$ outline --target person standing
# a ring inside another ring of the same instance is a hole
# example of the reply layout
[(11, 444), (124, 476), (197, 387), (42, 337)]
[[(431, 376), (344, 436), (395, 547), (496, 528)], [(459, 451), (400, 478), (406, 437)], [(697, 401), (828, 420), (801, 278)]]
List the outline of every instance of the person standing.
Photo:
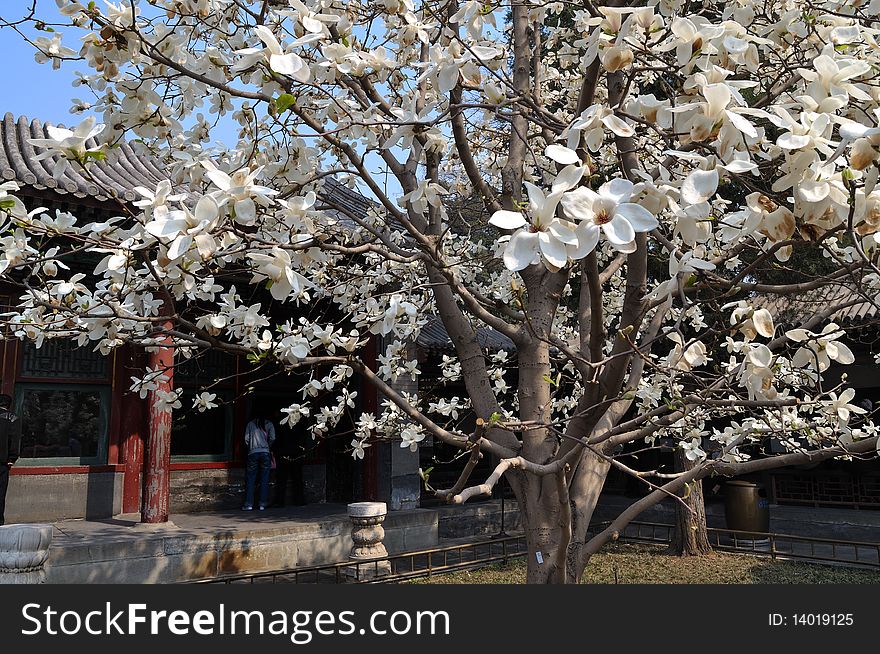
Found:
[(3, 393), (0, 397), (0, 526), (5, 525), (5, 508), (9, 477), (11, 468), (19, 457), (21, 436), (22, 430), (21, 426), (22, 420), (12, 411), (12, 397)]
[(270, 451), (275, 438), (275, 429), (273, 423), (261, 413), (256, 413), (245, 429), (245, 443), (248, 449), (246, 469), (246, 495), (242, 510), (253, 510), (257, 484), (259, 484), (258, 510), (265, 510), (268, 502), (269, 488), (269, 478), (271, 466), (271, 456)]

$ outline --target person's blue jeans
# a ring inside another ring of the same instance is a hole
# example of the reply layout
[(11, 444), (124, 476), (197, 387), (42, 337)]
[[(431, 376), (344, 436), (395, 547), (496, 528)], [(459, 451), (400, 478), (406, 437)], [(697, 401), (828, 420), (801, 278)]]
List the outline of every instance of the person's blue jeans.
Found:
[(245, 507), (254, 507), (254, 497), (259, 477), (259, 506), (264, 507), (267, 505), (269, 492), (269, 480), (271, 465), (271, 460), (269, 452), (257, 452), (248, 455), (246, 467), (246, 488)]

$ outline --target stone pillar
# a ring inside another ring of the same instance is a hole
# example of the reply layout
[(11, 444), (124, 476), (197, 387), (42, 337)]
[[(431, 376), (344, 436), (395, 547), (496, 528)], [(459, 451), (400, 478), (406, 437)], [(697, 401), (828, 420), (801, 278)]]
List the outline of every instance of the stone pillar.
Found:
[(53, 525), (12, 525), (0, 526), (0, 584), (38, 584), (45, 583), (45, 575), (44, 566), (48, 556), (53, 533)]
[(391, 573), (391, 566), (389, 561), (383, 559), (389, 555), (383, 543), (385, 533), (382, 525), (387, 513), (387, 505), (383, 502), (360, 502), (348, 504), (348, 514), (352, 525), (351, 536), (353, 544), (349, 557), (350, 561), (361, 563), (376, 561), (366, 565), (352, 566), (345, 570), (346, 575), (360, 581), (386, 575)]

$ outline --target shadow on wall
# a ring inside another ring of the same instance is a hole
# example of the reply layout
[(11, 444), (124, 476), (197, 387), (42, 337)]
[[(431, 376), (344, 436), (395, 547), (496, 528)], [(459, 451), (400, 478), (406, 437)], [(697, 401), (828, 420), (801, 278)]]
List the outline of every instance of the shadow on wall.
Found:
[[(171, 484), (171, 513), (186, 513), (233, 510), (239, 508), (243, 502), (245, 486), (245, 472), (243, 466), (231, 469), (175, 471), (172, 475)], [(307, 504), (319, 504), (325, 502), (326, 472), (326, 464), (305, 464), (302, 473), (303, 495)], [(270, 473), (270, 499), (275, 500), (276, 470)], [(294, 492), (291, 484), (285, 496), (288, 503), (293, 503)]]
[(86, 519), (92, 519), (105, 518), (121, 512), (121, 503), (117, 506), (114, 498), (122, 498), (122, 491), (123, 475), (110, 473), (86, 473), (85, 515)]

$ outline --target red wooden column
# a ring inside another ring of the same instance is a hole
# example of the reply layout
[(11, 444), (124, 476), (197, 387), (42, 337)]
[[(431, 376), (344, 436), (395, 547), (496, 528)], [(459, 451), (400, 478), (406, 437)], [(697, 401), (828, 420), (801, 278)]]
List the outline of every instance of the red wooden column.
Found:
[(137, 513), (141, 507), (140, 503), (142, 486), (141, 480), (144, 458), (144, 445), (141, 428), (143, 422), (142, 418), (143, 412), (135, 394), (131, 393), (124, 397), (123, 402), (126, 409), (123, 419), (122, 433), (124, 439), (121, 446), (121, 453), (124, 466), (122, 513)]
[(17, 373), (17, 367), (20, 344), (20, 340), (13, 338), (0, 338), (0, 342), (2, 342), (2, 368), (0, 368), (0, 393), (6, 394), (14, 397), (15, 385), (15, 380)]
[[(141, 514), (141, 523), (166, 523), (169, 517), (170, 443), (172, 420), (172, 413), (162, 409), (157, 396), (160, 391), (170, 392), (173, 388), (173, 376), (174, 352), (171, 346), (161, 346), (148, 353), (148, 365), (153, 370), (163, 370), (168, 380), (160, 384), (157, 390), (150, 393), (148, 397), (149, 410), (148, 437), (146, 452), (146, 466)], [(169, 322), (163, 326), (167, 329), (173, 328)], [(165, 343), (170, 344), (170, 337), (165, 339)]]
[[(128, 373), (124, 364), (119, 364), (119, 381), (114, 396), (114, 402), (119, 401), (120, 425), (120, 459), (124, 466), (122, 509), (123, 513), (139, 513), (141, 508), (142, 476), (144, 464), (144, 445), (146, 430), (144, 411), (145, 402), (140, 399), (137, 393), (129, 392), (126, 384)], [(119, 355), (123, 362), (127, 361), (135, 369), (144, 367), (143, 351), (131, 346), (125, 346)]]

